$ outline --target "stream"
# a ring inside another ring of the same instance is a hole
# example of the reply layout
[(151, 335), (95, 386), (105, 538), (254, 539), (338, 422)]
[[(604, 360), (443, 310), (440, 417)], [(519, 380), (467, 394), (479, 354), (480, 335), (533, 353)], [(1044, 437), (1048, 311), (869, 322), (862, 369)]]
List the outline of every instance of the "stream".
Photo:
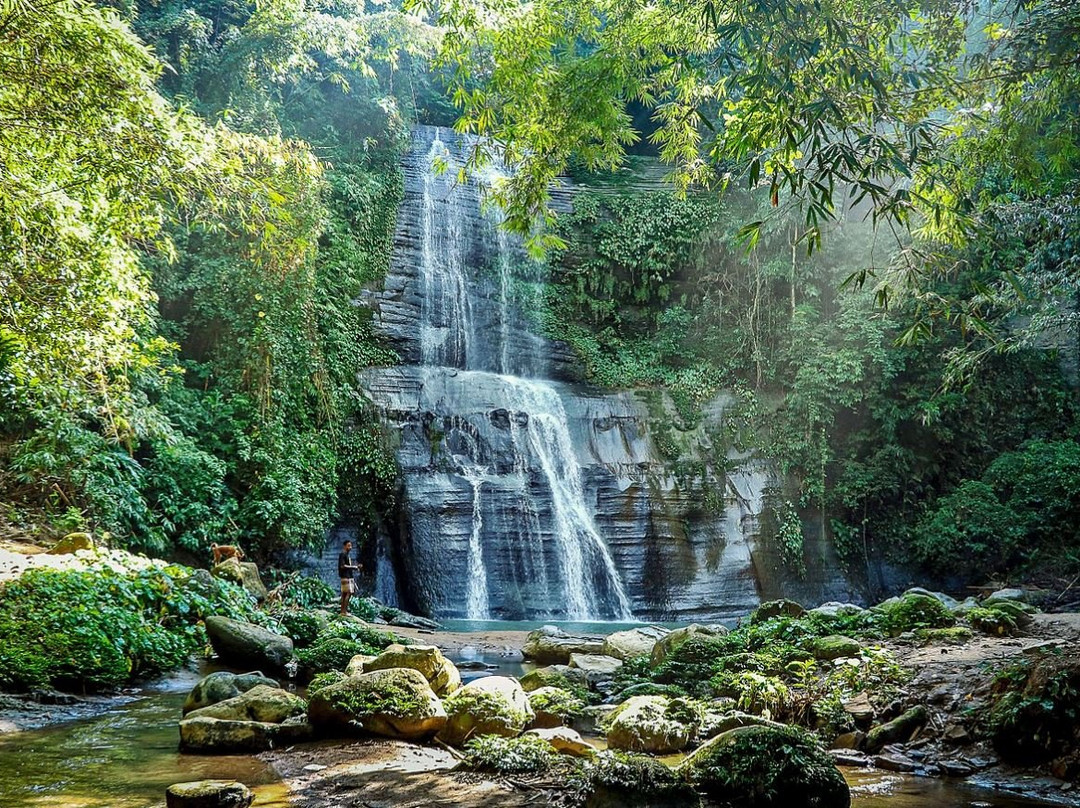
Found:
[[(186, 694), (199, 675), (189, 672), (143, 691), (141, 697), (119, 704), (97, 717), (54, 725), (43, 729), (0, 735), (0, 807), (9, 808), (153, 808), (164, 805), (164, 790), (172, 783), (209, 778), (241, 780), (254, 789), (256, 808), (288, 808), (288, 790), (272, 768), (251, 755), (207, 756), (178, 754), (176, 722)], [(851, 769), (844, 772), (852, 788), (852, 808), (1032, 808), (1040, 803), (971, 787), (954, 781)], [(496, 672), (520, 675), (520, 670), (500, 670)], [(466, 678), (484, 675), (470, 670)]]

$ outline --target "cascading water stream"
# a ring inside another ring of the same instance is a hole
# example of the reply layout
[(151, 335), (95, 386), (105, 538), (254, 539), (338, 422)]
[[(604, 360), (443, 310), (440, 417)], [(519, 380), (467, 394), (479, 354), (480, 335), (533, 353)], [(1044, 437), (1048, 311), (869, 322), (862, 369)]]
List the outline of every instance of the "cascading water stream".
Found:
[(467, 600), (466, 605), (466, 617), (471, 620), (490, 619), (490, 611), (487, 581), (487, 572), (483, 562), (481, 537), (483, 528), (482, 507), (482, 490), (483, 478), (472, 469), (466, 468), (462, 473), (472, 486), (473, 493), (472, 516), (472, 529), (469, 544)]
[[(513, 458), (512, 468), (495, 473), (479, 457), (480, 448), (474, 445), (450, 454), (456, 474), (471, 487), (472, 522), (467, 547), (465, 615), (475, 620), (491, 616), (489, 572), (485, 564), (484, 539), (502, 526), (501, 541), (515, 541), (527, 575), (543, 584), (555, 577), (562, 585), (559, 613), (573, 619), (630, 618), (630, 604), (612, 556), (587, 507), (584, 481), (558, 388), (542, 377), (546, 361), (528, 339), (514, 343), (513, 264), (523, 253), (500, 224), (496, 211), (486, 210), (479, 216), (485, 230), (483, 251), (494, 281), (492, 292), (480, 299), (477, 289), (483, 281), (473, 269), (477, 256), (468, 250), (484, 192), (477, 182), (459, 183), (455, 179), (461, 160), (436, 134), (420, 167), (422, 192), (419, 241), (420, 357), (428, 381), (432, 375), (482, 371), (485, 384), (497, 385), (502, 405), (510, 415)], [(515, 525), (484, 525), (486, 481), (494, 473), (502, 486), (519, 490)], [(544, 523), (533, 501), (533, 486), (538, 480), (551, 500)], [(497, 173), (489, 169), (478, 181), (487, 184), (498, 181)], [(550, 570), (544, 542), (550, 540), (554, 570)], [(452, 410), (455, 402), (438, 402)]]

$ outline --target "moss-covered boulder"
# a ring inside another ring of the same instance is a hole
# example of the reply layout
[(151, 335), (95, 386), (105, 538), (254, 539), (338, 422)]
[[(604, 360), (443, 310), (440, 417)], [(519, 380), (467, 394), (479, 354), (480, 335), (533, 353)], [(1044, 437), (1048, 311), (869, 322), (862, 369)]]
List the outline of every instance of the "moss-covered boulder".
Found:
[(624, 661), (638, 657), (651, 655), (656, 643), (669, 634), (670, 630), (657, 626), (642, 626), (636, 628), (614, 633), (606, 637), (603, 644), (601, 653)]
[(705, 626), (697, 624), (692, 624), (672, 631), (665, 635), (656, 642), (650, 655), (650, 666), (658, 667), (669, 659), (687, 640), (697, 637), (711, 637), (720, 636), (727, 633), (727, 629), (720, 626)]
[(444, 657), (438, 647), (427, 645), (411, 645), (391, 644), (376, 657), (363, 663), (363, 672), (367, 672), (397, 668), (406, 668), (416, 670), (426, 678), (436, 695), (444, 697), (461, 687), (461, 678), (456, 666)]
[(700, 808), (701, 799), (691, 786), (664, 764), (646, 756), (607, 751), (596, 756), (584, 765), (581, 774), (581, 790), (586, 808)]
[(254, 800), (254, 794), (248, 787), (238, 781), (218, 780), (203, 780), (174, 784), (166, 789), (166, 808), (248, 808)]
[(403, 740), (419, 740), (433, 736), (445, 727), (447, 716), (442, 704), (420, 672), (410, 669), (395, 668), (350, 676), (336, 683), (325, 686), (312, 696), (308, 705), (308, 717), (317, 734), (324, 736), (336, 736), (368, 733)]
[(588, 681), (585, 671), (564, 665), (554, 665), (535, 669), (526, 673), (520, 680), (521, 687), (527, 692), (544, 687), (556, 687), (567, 690), (587, 689)]
[(93, 537), (88, 533), (82, 532), (74, 532), (66, 535), (54, 544), (47, 552), (52, 555), (66, 555), (85, 550), (94, 550), (96, 547)]
[(808, 734), (790, 727), (747, 726), (728, 731), (711, 739), (689, 755), (677, 770), (708, 796), (720, 802), (747, 808), (849, 808), (850, 793), (845, 780), (826, 751)]
[[(311, 728), (301, 716), (295, 716), (278, 723), (266, 721), (236, 720), (192, 713), (179, 722), (180, 749), (185, 752), (201, 754), (228, 754), (261, 752), (311, 739)], [(217, 705), (202, 709), (213, 710)]]
[(211, 571), (213, 576), (232, 582), (240, 586), (257, 600), (262, 601), (267, 597), (267, 589), (261, 578), (257, 565), (251, 562), (242, 562), (235, 558), (229, 558), (213, 567)]
[(210, 616), (205, 619), (206, 631), (215, 652), (225, 663), (244, 668), (256, 668), (280, 671), (294, 658), (293, 641), (288, 637), (276, 634), (258, 625), (220, 616)]
[(543, 664), (560, 664), (565, 665), (569, 663), (571, 654), (602, 654), (604, 642), (602, 638), (570, 635), (554, 626), (546, 626), (528, 633), (522, 652), (525, 658)]
[(867, 735), (864, 746), (865, 750), (870, 754), (874, 754), (887, 745), (895, 743), (908, 741), (928, 720), (928, 711), (921, 705), (917, 705), (891, 721), (872, 728)]
[(785, 599), (780, 599), (762, 603), (750, 616), (749, 623), (754, 624), (761, 623), (777, 617), (798, 618), (806, 615), (806, 608), (794, 601)]
[(623, 703), (612, 714), (607, 729), (607, 742), (611, 748), (626, 751), (664, 754), (682, 751), (687, 748), (696, 737), (702, 716), (686, 709), (689, 701), (681, 699), (671, 699), (661, 696), (636, 696)]
[(570, 656), (569, 667), (583, 671), (588, 682), (593, 684), (612, 680), (623, 663), (620, 659), (600, 654), (581, 654), (575, 653)]
[(862, 650), (862, 646), (857, 640), (841, 635), (829, 635), (824, 637), (815, 638), (812, 643), (811, 648), (814, 658), (820, 661), (828, 661), (850, 657), (858, 657)]
[(306, 703), (303, 699), (276, 686), (260, 684), (234, 697), (193, 711), (187, 714), (188, 718), (206, 717), (230, 720), (281, 723), (292, 717), (305, 715)]
[(358, 675), (366, 672), (366, 666), (378, 657), (370, 654), (355, 654), (349, 661), (345, 669), (344, 673), (349, 676)]
[(277, 687), (277, 682), (257, 671), (243, 674), (237, 674), (226, 671), (218, 671), (210, 674), (198, 682), (189, 693), (183, 706), (182, 714), (186, 715), (192, 711), (231, 699), (259, 685)]
[(482, 735), (517, 736), (533, 721), (535, 715), (525, 692), (516, 680), (508, 677), (491, 676), (475, 680), (456, 691), (444, 700), (444, 706), (447, 717), (445, 726), (439, 733), (439, 739), (451, 745), (461, 746), (471, 739)]
[(544, 687), (527, 693), (530, 705), (534, 712), (534, 718), (530, 725), (531, 728), (551, 728), (563, 726), (582, 713), (585, 706), (584, 701), (569, 691), (554, 687)]
[(945, 628), (955, 624), (955, 616), (941, 601), (931, 595), (917, 592), (909, 592), (901, 597), (891, 598), (879, 604), (872, 609), (878, 616), (878, 620), (887, 631), (895, 636), (907, 631), (929, 628)]

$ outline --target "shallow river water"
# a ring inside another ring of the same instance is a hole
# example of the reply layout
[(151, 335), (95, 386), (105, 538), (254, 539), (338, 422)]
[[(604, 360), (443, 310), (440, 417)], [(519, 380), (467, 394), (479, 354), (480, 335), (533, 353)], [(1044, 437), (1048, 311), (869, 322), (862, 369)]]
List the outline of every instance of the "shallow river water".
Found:
[[(176, 721), (186, 692), (193, 682), (180, 679), (141, 699), (117, 706), (104, 715), (38, 730), (0, 736), (0, 805), (4, 808), (148, 808), (163, 805), (164, 789), (172, 783), (205, 778), (238, 779), (252, 786), (257, 794), (255, 805), (261, 808), (288, 808), (287, 790), (270, 768), (251, 756), (199, 756), (178, 754)], [(1027, 808), (1038, 804), (947, 781), (849, 769), (845, 774), (852, 785), (854, 808)]]

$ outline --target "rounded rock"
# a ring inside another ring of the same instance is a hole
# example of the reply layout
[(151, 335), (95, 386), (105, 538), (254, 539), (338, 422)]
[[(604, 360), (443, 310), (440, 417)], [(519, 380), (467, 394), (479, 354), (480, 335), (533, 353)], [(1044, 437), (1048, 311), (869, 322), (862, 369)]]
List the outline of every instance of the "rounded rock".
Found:
[(254, 800), (254, 794), (244, 784), (237, 781), (213, 780), (204, 780), (174, 784), (166, 790), (166, 808), (248, 808)]

